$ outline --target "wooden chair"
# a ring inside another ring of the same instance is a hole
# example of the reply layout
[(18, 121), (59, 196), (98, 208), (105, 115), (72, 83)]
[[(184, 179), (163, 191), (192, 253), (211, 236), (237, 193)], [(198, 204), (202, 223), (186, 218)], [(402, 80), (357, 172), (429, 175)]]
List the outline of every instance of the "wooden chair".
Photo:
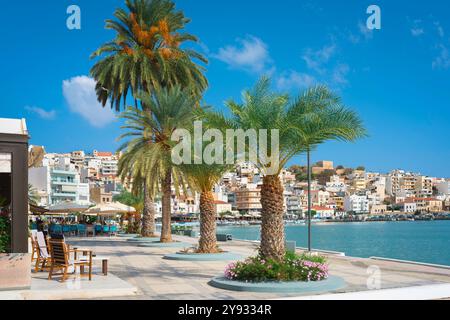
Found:
[[(61, 283), (67, 279), (69, 273), (75, 273), (77, 267), (80, 267), (80, 276), (86, 276), (83, 271), (84, 271), (84, 267), (88, 267), (90, 272), (86, 275), (89, 277), (89, 280), (92, 280), (92, 251), (88, 252), (88, 255), (83, 257), (82, 259), (77, 260), (77, 256), (78, 252), (83, 252), (75, 249), (71, 250), (69, 245), (65, 243), (63, 239), (52, 239), (49, 241), (51, 256), (51, 263), (49, 275), (48, 279), (51, 280), (54, 275), (62, 275)], [(61, 273), (55, 273), (55, 270), (61, 270)], [(71, 253), (73, 253), (73, 257), (71, 257)]]
[(34, 250), (37, 254), (35, 266), (35, 272), (36, 272), (42, 271), (49, 268), (51, 263), (51, 261), (48, 247), (43, 232), (38, 232), (37, 231), (36, 236), (34, 243), (34, 247), (35, 246)]
[(31, 237), (30, 235), (32, 247), (31, 263), (35, 262), (36, 261), (39, 254), (39, 252), (36, 238), (37, 236), (37, 230), (31, 230)]

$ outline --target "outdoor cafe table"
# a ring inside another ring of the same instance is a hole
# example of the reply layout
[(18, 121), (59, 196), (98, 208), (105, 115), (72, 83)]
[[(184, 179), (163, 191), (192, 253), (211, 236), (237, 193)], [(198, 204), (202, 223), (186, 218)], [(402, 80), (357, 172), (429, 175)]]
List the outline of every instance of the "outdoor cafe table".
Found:
[[(89, 256), (92, 252), (92, 261), (102, 261), (102, 272), (106, 277), (108, 274), (108, 263), (109, 257), (101, 256), (94, 255), (93, 251), (91, 249), (83, 248), (73, 248), (76, 249), (78, 251), (82, 252), (84, 257)], [(82, 267), (81, 271), (82, 273), (84, 272), (83, 267)]]

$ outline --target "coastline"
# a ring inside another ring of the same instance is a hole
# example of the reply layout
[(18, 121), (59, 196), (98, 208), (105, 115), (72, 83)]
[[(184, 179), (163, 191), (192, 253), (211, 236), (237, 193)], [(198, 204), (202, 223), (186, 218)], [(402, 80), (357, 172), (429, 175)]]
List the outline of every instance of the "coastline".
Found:
[[(312, 228), (313, 249), (320, 251), (331, 251), (343, 253), (347, 256), (364, 258), (379, 257), (439, 265), (450, 265), (448, 246), (450, 242), (450, 221), (421, 221), (405, 223), (384, 221), (370, 223), (358, 222), (347, 223), (339, 222), (334, 222), (313, 223)], [(224, 233), (231, 234), (235, 240), (259, 241), (259, 226), (226, 226), (218, 228), (218, 233)], [(307, 225), (287, 225), (285, 229), (286, 233), (286, 239), (290, 241), (296, 241), (296, 246), (300, 248), (307, 247)], [(434, 240), (437, 238), (441, 239), (439, 243)]]

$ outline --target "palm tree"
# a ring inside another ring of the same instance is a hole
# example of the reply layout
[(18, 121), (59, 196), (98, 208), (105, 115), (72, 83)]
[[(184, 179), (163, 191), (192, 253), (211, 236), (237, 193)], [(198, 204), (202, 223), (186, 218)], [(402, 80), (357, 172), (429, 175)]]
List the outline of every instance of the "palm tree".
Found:
[(138, 199), (140, 199), (139, 204), (142, 210), (142, 220), (141, 237), (155, 237), (156, 228), (155, 219), (156, 211), (155, 213), (154, 194), (150, 194), (146, 182), (142, 180), (145, 175), (144, 167), (145, 161), (145, 155), (139, 150), (133, 148), (132, 142), (126, 146), (127, 150), (120, 158), (118, 166), (118, 176), (121, 177), (122, 182), (127, 181), (132, 182), (132, 191), (135, 196), (141, 195)]
[[(157, 86), (171, 86), (179, 84), (188, 87), (190, 91), (196, 95), (200, 96), (207, 86), (207, 81), (203, 74), (204, 68), (191, 60), (195, 59), (207, 63), (206, 59), (194, 50), (181, 48), (182, 43), (199, 41), (195, 36), (180, 32), (190, 20), (186, 18), (182, 12), (175, 10), (175, 4), (169, 0), (126, 0), (127, 10), (117, 9), (114, 14), (116, 20), (106, 20), (106, 28), (116, 31), (116, 36), (114, 40), (105, 44), (92, 54), (92, 58), (101, 57), (91, 69), (91, 73), (96, 81), (96, 89), (98, 100), (105, 106), (109, 99), (112, 107), (120, 112), (122, 102), (126, 105), (129, 92), (133, 95), (135, 108), (139, 108), (136, 96), (140, 91), (151, 93)], [(143, 214), (143, 235), (152, 233), (153, 209), (152, 196), (146, 193), (149, 189), (145, 184), (141, 186), (145, 195), (145, 204)], [(145, 181), (146, 172), (139, 170), (132, 170), (144, 174), (141, 178), (134, 176), (134, 186), (139, 181)], [(142, 106), (148, 110), (148, 106)]]
[(214, 200), (214, 196), (212, 191), (215, 185), (219, 182), (223, 175), (225, 173), (230, 170), (230, 166), (218, 164), (200, 164), (198, 165), (193, 164), (189, 165), (182, 165), (181, 169), (186, 176), (189, 186), (195, 191), (200, 193), (200, 238), (197, 253), (217, 253), (219, 250), (217, 245), (216, 232), (216, 216)]
[[(227, 106), (231, 109), (234, 127), (246, 130), (253, 129), (257, 130), (264, 129), (279, 129), (279, 165), (275, 173), (267, 174), (267, 164), (261, 162), (260, 156), (255, 164), (264, 176), (261, 191), (262, 219), (260, 253), (263, 257), (281, 260), (285, 254), (284, 228), (283, 213), (283, 187), (279, 178), (279, 173), (281, 169), (290, 156), (292, 147), (289, 133), (287, 129), (289, 120), (286, 116), (285, 108), (288, 101), (288, 96), (275, 93), (270, 91), (270, 82), (268, 78), (263, 77), (252, 90), (243, 92), (243, 103), (239, 104), (233, 101), (228, 101)], [(272, 152), (269, 147), (269, 152)]]
[(30, 184), (28, 184), (28, 200), (29, 204), (36, 205), (37, 205), (39, 201), (39, 197), (37, 189), (35, 188)]
[[(336, 102), (333, 108), (327, 108), (323, 106), (324, 98), (319, 90), (310, 90), (311, 94), (306, 94), (289, 103), (288, 95), (275, 93), (270, 90), (270, 80), (264, 76), (251, 91), (245, 91), (243, 95), (244, 102), (240, 104), (230, 101), (226, 103), (233, 114), (232, 118), (234, 126), (245, 130), (252, 129), (277, 129), (279, 134), (278, 155), (277, 154), (278, 168), (274, 171), (268, 171), (269, 167), (264, 159), (258, 158), (256, 165), (264, 176), (261, 191), (262, 218), (260, 255), (266, 258), (281, 260), (285, 254), (285, 240), (283, 216), (284, 212), (283, 203), (283, 187), (279, 177), (281, 170), (293, 156), (306, 152), (308, 147), (307, 142), (311, 142), (310, 146), (331, 139), (353, 140), (360, 136), (358, 132), (363, 131), (362, 125), (355, 114), (347, 110)], [(311, 135), (308, 141), (302, 131), (303, 124), (312, 128), (315, 123), (317, 127), (328, 126), (334, 126), (333, 134), (320, 136), (327, 139), (317, 139), (315, 134), (319, 135), (322, 131), (315, 132), (310, 130)], [(268, 148), (269, 153), (277, 152)], [(357, 124), (361, 127), (351, 127)], [(348, 132), (354, 130), (354, 135)]]
[[(179, 186), (184, 186), (184, 180), (180, 169), (172, 165), (172, 150), (176, 143), (171, 140), (172, 133), (177, 129), (190, 129), (194, 120), (194, 114), (198, 101), (189, 90), (182, 90), (178, 85), (171, 88), (155, 88), (152, 94), (142, 92), (138, 97), (143, 105), (149, 106), (151, 113), (130, 106), (121, 116), (127, 123), (121, 128), (130, 130), (119, 138), (133, 137), (121, 146), (120, 150), (126, 149), (127, 153), (131, 155), (129, 159), (138, 159), (141, 163), (133, 166), (134, 170), (146, 173), (140, 176), (144, 179), (149, 195), (154, 195), (160, 191), (162, 195), (162, 219), (161, 242), (171, 242), (171, 209), (172, 181), (175, 187), (175, 192), (179, 194)], [(139, 176), (132, 174), (135, 178)]]
[(317, 86), (305, 91), (297, 100), (289, 111), (289, 117), (293, 119), (292, 126), (295, 137), (299, 145), (307, 155), (308, 198), (308, 250), (311, 251), (311, 159), (310, 154), (317, 146), (329, 140), (353, 141), (366, 135), (366, 131), (362, 122), (354, 111), (347, 109), (342, 105), (340, 97), (333, 93), (326, 86)]
[(92, 58), (103, 57), (91, 68), (91, 73), (97, 83), (96, 88), (98, 100), (105, 106), (108, 100), (118, 112), (121, 108), (121, 101), (125, 107), (130, 90), (135, 99), (135, 106), (137, 107), (136, 95), (142, 91), (151, 93), (156, 86), (169, 86), (180, 85), (186, 88), (199, 97), (209, 84), (203, 74), (204, 68), (193, 61), (194, 59), (207, 64), (207, 59), (197, 52), (191, 49), (183, 49), (182, 44), (189, 42), (198, 42), (196, 36), (181, 32), (190, 21), (181, 11), (176, 11), (174, 2), (170, 0), (125, 0), (127, 10), (117, 9), (114, 14), (115, 20), (106, 20), (106, 28), (116, 31), (116, 37), (111, 41), (105, 44), (92, 54)]

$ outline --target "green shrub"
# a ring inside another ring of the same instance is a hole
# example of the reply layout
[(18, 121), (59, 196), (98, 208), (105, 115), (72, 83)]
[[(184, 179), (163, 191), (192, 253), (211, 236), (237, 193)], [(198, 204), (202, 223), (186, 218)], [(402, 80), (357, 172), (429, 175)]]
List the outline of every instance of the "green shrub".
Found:
[(0, 216), (0, 253), (6, 253), (10, 251), (10, 240), (11, 224), (9, 218)]
[(255, 257), (251, 257), (242, 262), (232, 263), (227, 266), (225, 272), (225, 277), (230, 280), (244, 281), (249, 282), (282, 281), (319, 281), (328, 278), (328, 266), (326, 263), (326, 258), (322, 256), (314, 256), (306, 254), (298, 255), (294, 253), (287, 253), (282, 262), (269, 259), (265, 259), (259, 256)]

